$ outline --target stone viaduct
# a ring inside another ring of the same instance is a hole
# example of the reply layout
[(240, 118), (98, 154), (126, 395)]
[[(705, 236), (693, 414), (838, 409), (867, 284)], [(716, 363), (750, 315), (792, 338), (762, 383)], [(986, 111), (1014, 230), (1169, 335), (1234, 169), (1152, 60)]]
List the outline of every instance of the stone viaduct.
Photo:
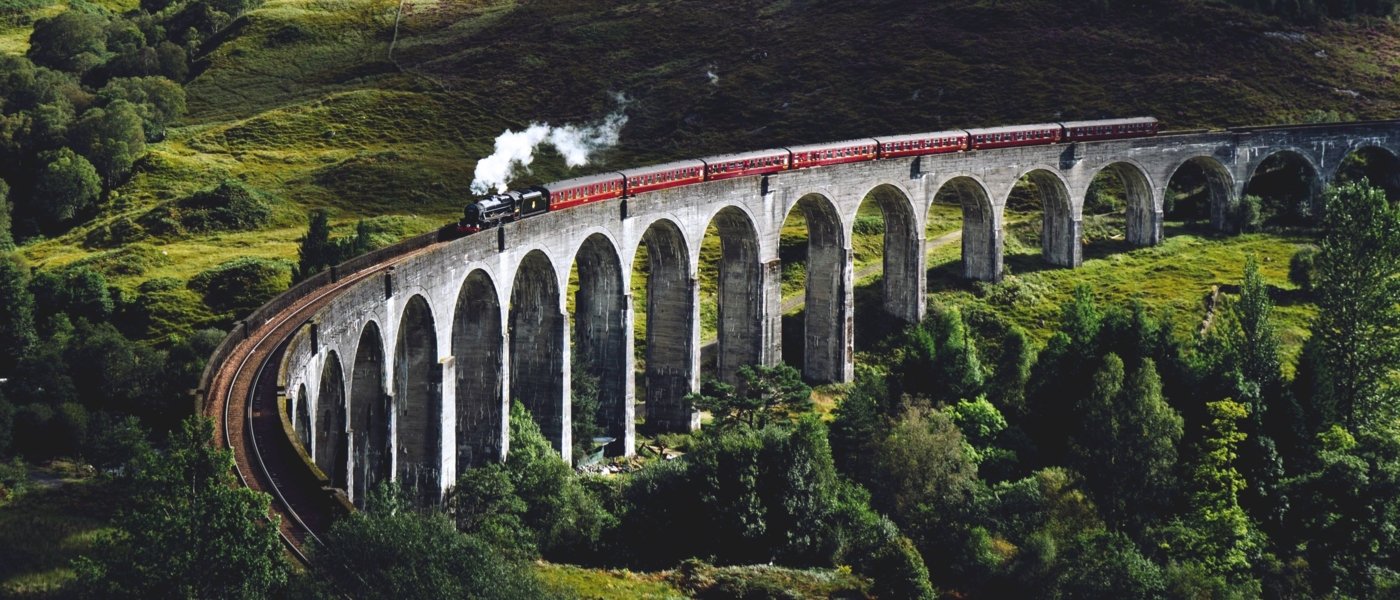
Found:
[[(997, 280), (1002, 272), (1004, 206), (1016, 181), (1029, 177), (1043, 202), (1043, 258), (1054, 265), (1073, 268), (1081, 262), (1081, 211), (1090, 183), (1103, 170), (1119, 175), (1127, 192), (1127, 240), (1136, 245), (1154, 245), (1163, 239), (1163, 200), (1169, 180), (1188, 162), (1202, 167), (1207, 176), (1213, 226), (1226, 231), (1247, 183), (1263, 161), (1277, 153), (1291, 153), (1307, 165), (1316, 190), (1333, 178), (1346, 155), (1368, 148), (1400, 156), (1400, 121), (1170, 133), (1155, 137), (993, 150), (856, 163), (700, 184), (541, 215), (456, 240), (393, 262), (391, 270), (341, 292), (290, 339), (280, 367), (297, 437), (323, 474), (358, 503), (373, 483), (388, 478), (416, 483), (422, 491), (438, 495), (467, 467), (503, 459), (508, 449), (508, 402), (520, 399), (567, 461), (571, 447), (570, 380), (575, 366), (600, 378), (601, 421), (626, 454), (633, 452), (635, 395), (643, 395), (646, 427), (685, 432), (699, 427), (699, 415), (682, 397), (699, 388), (701, 340), (698, 274), (702, 240), (713, 223), (720, 237), (717, 372), (730, 380), (742, 364), (779, 362), (781, 341), (779, 231), (790, 212), (801, 210), (809, 227), (803, 376), (815, 382), (849, 382), (853, 373), (852, 226), (861, 201), (871, 196), (885, 216), (883, 307), (892, 317), (916, 323), (925, 310), (925, 222), (934, 196), (944, 189), (955, 191), (963, 206), (962, 270), (969, 279)], [(646, 310), (645, 369), (634, 376), (634, 310)], [(631, 292), (635, 261), (643, 260), (649, 273), (643, 308)], [(572, 321), (565, 296), (575, 264), (578, 278)]]

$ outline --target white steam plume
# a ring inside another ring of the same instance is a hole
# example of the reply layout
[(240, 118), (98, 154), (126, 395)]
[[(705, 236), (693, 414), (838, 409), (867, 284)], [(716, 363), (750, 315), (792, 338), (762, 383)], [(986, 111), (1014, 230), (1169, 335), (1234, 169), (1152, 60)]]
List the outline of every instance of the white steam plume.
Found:
[(549, 143), (561, 154), (570, 168), (586, 165), (592, 153), (618, 143), (621, 130), (629, 120), (624, 111), (627, 99), (620, 95), (615, 95), (620, 107), (599, 121), (582, 126), (572, 125), (553, 127), (547, 124), (533, 123), (522, 132), (507, 130), (495, 139), (495, 152), (477, 163), (471, 188), (473, 193), (484, 194), (493, 189), (498, 193), (506, 192), (509, 183), (520, 169), (526, 170), (533, 161), (535, 150), (543, 143)]

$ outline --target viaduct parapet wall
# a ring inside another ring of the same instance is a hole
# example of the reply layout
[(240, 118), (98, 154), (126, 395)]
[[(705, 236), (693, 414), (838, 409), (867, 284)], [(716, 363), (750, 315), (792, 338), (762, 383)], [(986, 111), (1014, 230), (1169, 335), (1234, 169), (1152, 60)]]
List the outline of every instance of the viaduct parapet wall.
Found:
[[(1292, 152), (1311, 168), (1314, 192), (1333, 179), (1345, 156), (1368, 147), (1400, 156), (1400, 121), (1162, 134), (1155, 137), (991, 150), (846, 164), (669, 189), (533, 217), (443, 244), (412, 257), (391, 259), (392, 270), (347, 289), (310, 320), (289, 343), (281, 368), (298, 436), (319, 467), (358, 504), (373, 483), (388, 478), (414, 482), (430, 496), (445, 490), (466, 467), (503, 459), (509, 447), (507, 419), (511, 399), (521, 400), (564, 458), (571, 457), (571, 375), (585, 372), (599, 379), (600, 414), (617, 451), (629, 455), (634, 448), (634, 406), (643, 400), (646, 426), (663, 432), (698, 429), (700, 416), (683, 398), (699, 388), (701, 338), (698, 276), (701, 244), (712, 223), (720, 236), (717, 372), (732, 381), (740, 365), (779, 362), (781, 336), (779, 232), (788, 215), (800, 209), (809, 225), (803, 375), (815, 382), (844, 382), (853, 379), (853, 227), (861, 201), (871, 196), (885, 215), (883, 308), (908, 323), (921, 320), (925, 305), (925, 225), (933, 198), (943, 190), (955, 191), (963, 206), (962, 271), (969, 278), (996, 281), (1002, 274), (1005, 205), (1017, 181), (1029, 177), (1043, 201), (1043, 258), (1056, 266), (1075, 267), (1081, 263), (1081, 214), (1090, 183), (1105, 169), (1118, 175), (1127, 191), (1127, 239), (1138, 246), (1158, 244), (1163, 239), (1163, 202), (1168, 182), (1187, 162), (1203, 167), (1208, 182), (1213, 227), (1228, 231), (1247, 183), (1266, 158)], [(636, 375), (632, 332), (638, 307), (646, 313), (645, 369)], [(649, 273), (644, 300), (632, 295), (632, 277), (639, 260)], [(578, 275), (572, 316), (566, 296), (575, 264)]]

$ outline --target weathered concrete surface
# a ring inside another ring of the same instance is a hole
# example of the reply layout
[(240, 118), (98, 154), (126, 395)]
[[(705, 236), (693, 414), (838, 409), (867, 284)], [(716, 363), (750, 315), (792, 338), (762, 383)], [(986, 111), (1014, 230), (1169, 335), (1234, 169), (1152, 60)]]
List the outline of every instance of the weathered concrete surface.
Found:
[[(721, 233), (719, 376), (732, 380), (740, 365), (781, 359), (779, 231), (788, 214), (801, 209), (811, 225), (804, 374), (813, 381), (849, 381), (853, 370), (851, 231), (861, 201), (871, 195), (886, 215), (884, 309), (901, 320), (918, 321), (924, 310), (923, 232), (932, 200), (945, 187), (963, 202), (963, 274), (974, 279), (997, 280), (1003, 274), (1004, 210), (1014, 184), (1024, 177), (1033, 181), (1045, 207), (1043, 254), (1048, 263), (1072, 267), (1081, 262), (1080, 226), (1085, 196), (1093, 179), (1104, 170), (1121, 178), (1128, 193), (1128, 240), (1142, 246), (1162, 241), (1162, 202), (1171, 177), (1188, 161), (1206, 169), (1214, 226), (1232, 230), (1238, 199), (1260, 163), (1278, 152), (1295, 152), (1317, 173), (1316, 190), (1333, 177), (1345, 156), (1364, 147), (1400, 154), (1400, 124), (1389, 122), (1197, 133), (868, 162), (730, 180), (644, 194), (638, 197), (546, 214), (465, 238), (396, 264), (392, 273), (350, 288), (314, 318), (316, 332), (288, 351), (283, 380), (307, 407), (310, 453), (329, 475), (343, 468), (344, 484), (356, 502), (379, 479), (425, 473), (441, 491), (465, 468), (505, 456), (509, 401), (522, 400), (563, 456), (570, 452), (570, 362), (576, 351), (605, 385), (602, 422), (630, 453), (633, 443), (632, 272), (643, 244), (648, 268), (645, 372), (640, 382), (649, 426), (661, 431), (698, 428), (698, 415), (682, 398), (699, 387), (698, 259), (706, 228), (714, 222)], [(581, 276), (572, 329), (564, 291), (575, 264)], [(330, 356), (343, 357), (337, 374)]]

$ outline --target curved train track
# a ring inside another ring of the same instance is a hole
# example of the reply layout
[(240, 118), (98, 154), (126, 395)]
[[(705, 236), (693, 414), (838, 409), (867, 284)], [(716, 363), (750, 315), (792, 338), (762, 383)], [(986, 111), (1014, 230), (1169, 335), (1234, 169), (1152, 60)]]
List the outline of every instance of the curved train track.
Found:
[(394, 262), (429, 250), (433, 244), (373, 265), (316, 288), (269, 317), (266, 321), (248, 331), (211, 374), (204, 396), (203, 414), (214, 419), (216, 443), (233, 451), (238, 479), (245, 486), (273, 496), (271, 511), (280, 518), (279, 533), (291, 553), (304, 564), (310, 564), (304, 550), (308, 544), (320, 544), (318, 534), (323, 534), (343, 508), (331, 491), (322, 487), (310, 477), (283, 430), (279, 411), (276, 367), (288, 341), (304, 323), (342, 291), (390, 267)]

